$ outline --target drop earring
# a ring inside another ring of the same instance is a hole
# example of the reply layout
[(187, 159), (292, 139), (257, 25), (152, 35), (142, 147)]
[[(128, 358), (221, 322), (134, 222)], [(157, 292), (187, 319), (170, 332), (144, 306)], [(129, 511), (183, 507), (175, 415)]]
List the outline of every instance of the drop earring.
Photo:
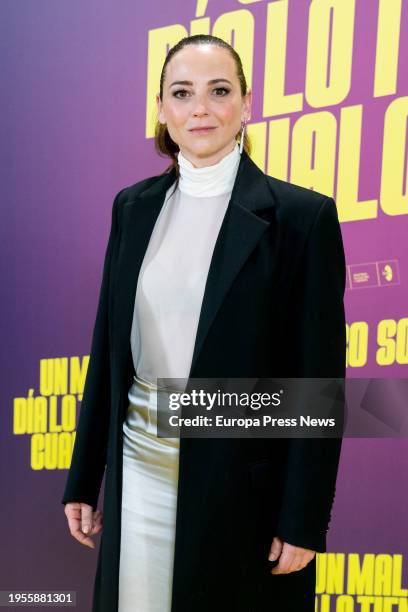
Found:
[(241, 125), (242, 125), (241, 130), (240, 140), (239, 153), (242, 154), (244, 142), (244, 138), (246, 125), (246, 121), (244, 120)]

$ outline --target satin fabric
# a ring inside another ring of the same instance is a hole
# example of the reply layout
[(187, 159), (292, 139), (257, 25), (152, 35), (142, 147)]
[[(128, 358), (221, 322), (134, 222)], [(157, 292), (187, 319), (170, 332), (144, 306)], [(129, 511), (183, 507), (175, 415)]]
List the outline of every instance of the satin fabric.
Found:
[(176, 508), (178, 480), (179, 438), (157, 438), (157, 411), (158, 393), (168, 393), (165, 389), (134, 375), (134, 382), (129, 391), (129, 405), (123, 425), (123, 472), (120, 563), (119, 570), (119, 601), (118, 612), (169, 612), (171, 607)]

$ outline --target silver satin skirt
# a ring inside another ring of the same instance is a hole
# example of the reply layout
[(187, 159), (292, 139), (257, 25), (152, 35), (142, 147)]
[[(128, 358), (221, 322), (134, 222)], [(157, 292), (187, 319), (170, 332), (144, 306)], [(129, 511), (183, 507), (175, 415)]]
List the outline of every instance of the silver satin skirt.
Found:
[(172, 589), (179, 454), (179, 438), (157, 438), (157, 393), (164, 393), (163, 388), (134, 376), (134, 382), (128, 393), (129, 403), (126, 417), (123, 423), (123, 468), (121, 522), (121, 540), (119, 574), (119, 601), (118, 612), (170, 612)]

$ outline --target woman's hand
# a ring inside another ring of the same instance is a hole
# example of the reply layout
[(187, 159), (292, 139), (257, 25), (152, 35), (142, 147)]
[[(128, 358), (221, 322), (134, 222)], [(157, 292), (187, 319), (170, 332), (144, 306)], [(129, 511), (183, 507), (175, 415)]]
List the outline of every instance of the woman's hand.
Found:
[(97, 509), (94, 513), (91, 505), (79, 502), (69, 502), (65, 504), (65, 515), (67, 516), (68, 524), (71, 535), (81, 543), (92, 548), (96, 547), (90, 536), (97, 534), (102, 530), (103, 521), (102, 518), (102, 513)]
[(314, 557), (316, 553), (316, 551), (296, 546), (283, 541), (282, 539), (276, 536), (273, 539), (268, 559), (274, 562), (279, 556), (279, 563), (271, 571), (272, 574), (284, 574), (303, 569)]

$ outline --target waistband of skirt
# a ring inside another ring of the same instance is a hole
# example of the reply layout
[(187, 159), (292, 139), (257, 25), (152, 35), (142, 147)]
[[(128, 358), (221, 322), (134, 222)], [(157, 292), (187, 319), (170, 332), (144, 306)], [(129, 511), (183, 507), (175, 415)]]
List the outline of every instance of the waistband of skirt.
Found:
[(181, 392), (178, 389), (163, 385), (158, 385), (152, 381), (148, 381), (134, 374), (133, 379), (135, 384), (149, 391), (154, 391)]

